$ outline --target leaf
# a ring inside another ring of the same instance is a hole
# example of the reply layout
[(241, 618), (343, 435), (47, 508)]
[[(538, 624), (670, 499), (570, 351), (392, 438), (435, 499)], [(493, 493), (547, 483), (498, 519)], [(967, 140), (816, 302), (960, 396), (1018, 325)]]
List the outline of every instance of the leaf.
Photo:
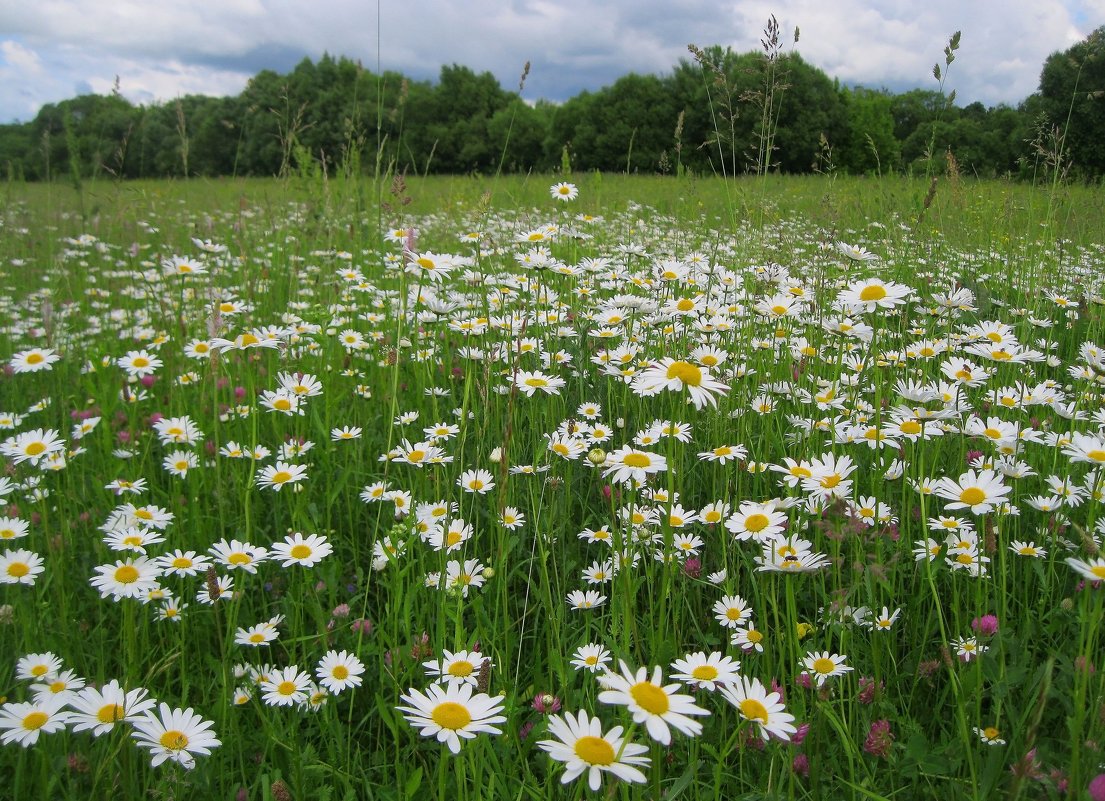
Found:
[(404, 787), (404, 797), (411, 798), (416, 797), (416, 792), (422, 784), (423, 768), (419, 765), (412, 774), (408, 777)]

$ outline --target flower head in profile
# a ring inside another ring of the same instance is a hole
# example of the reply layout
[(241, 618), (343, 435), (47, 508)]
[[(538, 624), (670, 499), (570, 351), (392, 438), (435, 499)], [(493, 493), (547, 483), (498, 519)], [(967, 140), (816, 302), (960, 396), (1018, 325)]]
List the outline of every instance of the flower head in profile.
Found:
[(878, 260), (879, 257), (862, 246), (848, 244), (842, 241), (837, 241), (836, 246), (837, 250), (849, 259), (855, 261), (862, 261), (862, 262)]
[(665, 390), (676, 392), (686, 390), (689, 395), (689, 401), (698, 409), (702, 409), (704, 405), (717, 406), (716, 396), (728, 393), (728, 386), (712, 377), (708, 368), (685, 361), (665, 357), (636, 375), (633, 381), (633, 389), (639, 395), (645, 397), (655, 395)]
[(114, 729), (117, 724), (133, 723), (155, 706), (155, 700), (148, 698), (148, 691), (140, 687), (127, 691), (114, 679), (101, 688), (89, 687), (83, 688), (70, 699), (69, 704), (74, 711), (70, 713), (68, 721), (76, 732), (90, 730), (94, 736), (99, 737)]
[(574, 717), (570, 712), (562, 718), (556, 714), (550, 717), (548, 723), (548, 733), (557, 739), (538, 741), (538, 747), (547, 752), (551, 758), (566, 765), (561, 781), (564, 785), (586, 773), (591, 791), (600, 790), (603, 772), (629, 783), (644, 783), (647, 779), (637, 766), (647, 767), (650, 763), (647, 746), (628, 742), (622, 737), (623, 727), (618, 726), (603, 734), (601, 721), (581, 710)]
[(485, 693), (477, 693), (472, 685), (464, 683), (451, 683), (446, 685), (436, 684), (430, 685), (424, 693), (414, 688), (400, 698), (408, 705), (397, 707), (412, 726), (419, 729), (421, 735), (434, 738), (447, 745), (453, 754), (460, 754), (461, 739), (473, 739), (480, 733), (501, 734), (501, 730), (493, 724), (506, 722), (506, 717), (500, 714), (504, 708), (502, 698), (493, 698)]
[(689, 736), (696, 736), (702, 732), (702, 724), (691, 717), (709, 715), (708, 711), (694, 704), (692, 696), (675, 693), (681, 686), (677, 683), (662, 685), (662, 670), (658, 666), (654, 668), (650, 680), (648, 667), (641, 667), (634, 674), (625, 662), (620, 661), (620, 673), (609, 673), (599, 679), (605, 690), (599, 694), (598, 699), (601, 703), (625, 705), (632, 714), (635, 723), (644, 723), (650, 736), (659, 743), (669, 745), (671, 741), (670, 725)]
[(69, 713), (62, 711), (69, 699), (63, 695), (43, 695), (32, 702), (16, 703), (7, 703), (0, 707), (0, 743), (7, 744), (15, 742), (26, 748), (35, 744), (41, 734), (57, 732), (64, 729)]
[(222, 744), (211, 730), (213, 722), (204, 720), (191, 709), (174, 709), (162, 702), (157, 715), (150, 711), (133, 723), (134, 729), (132, 735), (139, 746), (148, 749), (152, 755), (151, 766), (156, 767), (169, 760), (176, 762), (189, 770), (195, 766), (194, 754), (209, 755), (212, 749)]
[(723, 686), (720, 691), (721, 695), (738, 710), (743, 718), (754, 723), (763, 739), (767, 740), (772, 736), (788, 742), (798, 729), (793, 725), (794, 716), (786, 713), (779, 692), (769, 692), (759, 680), (754, 678), (739, 677), (735, 683)]

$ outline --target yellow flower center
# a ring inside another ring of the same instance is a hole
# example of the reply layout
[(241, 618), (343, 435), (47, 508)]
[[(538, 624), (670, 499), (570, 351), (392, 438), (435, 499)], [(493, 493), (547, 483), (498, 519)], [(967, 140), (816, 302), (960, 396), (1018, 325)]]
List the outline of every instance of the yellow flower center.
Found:
[(26, 454), (31, 457), (38, 456), (46, 450), (46, 444), (40, 441), (35, 441), (26, 446), (25, 451)]
[(899, 427), (902, 432), (907, 435), (917, 435), (921, 433), (922, 429), (922, 425), (915, 420), (906, 420), (901, 423)]
[(700, 386), (702, 382), (702, 373), (701, 369), (685, 361), (675, 361), (667, 369), (666, 376), (667, 380), (676, 379), (689, 386)]
[(822, 657), (815, 660), (812, 665), (813, 670), (820, 674), (830, 674), (836, 669), (836, 665), (834, 661), (828, 658)]
[(107, 704), (99, 709), (96, 715), (98, 722), (106, 724), (111, 724), (123, 719), (125, 712), (123, 706), (116, 704)]
[(538, 377), (530, 377), (532, 378), (527, 378), (524, 382), (525, 385), (532, 387), (541, 387), (548, 386), (548, 382), (546, 379)]
[(130, 565), (124, 565), (116, 569), (114, 576), (115, 580), (121, 584), (131, 584), (138, 580), (139, 576), (139, 571), (134, 567)]
[(308, 545), (304, 544), (297, 544), (291, 548), (289, 552), (292, 557), (296, 559), (305, 559), (311, 555), (312, 551)]
[(771, 523), (767, 515), (756, 513), (745, 519), (745, 528), (750, 531), (755, 532), (759, 532), (766, 528)]
[(436, 706), (431, 715), (432, 720), (443, 729), (458, 730), (468, 726), (472, 721), (472, 717), (467, 707), (455, 702), (445, 702)]
[(1090, 572), (1099, 580), (1105, 580), (1105, 565), (1094, 565), (1090, 567)]
[(670, 705), (668, 696), (661, 687), (646, 681), (633, 684), (630, 689), (630, 694), (636, 704), (649, 713), (655, 715), (663, 715), (669, 711)]
[(30, 671), (31, 675), (37, 678), (44, 676), (48, 673), (48, 667), (45, 665), (36, 665)]
[(996, 727), (987, 727), (982, 731), (986, 738), (990, 740), (998, 738), (1000, 733)]
[(149, 360), (143, 357), (137, 357), (132, 360), (132, 365), (137, 368), (143, 368), (149, 366), (150, 363)]
[(885, 298), (887, 295), (886, 289), (881, 285), (876, 284), (864, 287), (861, 291), (859, 296), (861, 301), (866, 302), (876, 302)]
[(693, 301), (684, 297), (678, 301), (676, 305), (677, 309), (682, 312), (692, 311), (696, 306)]
[(348, 668), (343, 665), (337, 665), (332, 669), (331, 674), (333, 678), (340, 680), (345, 680), (350, 676)]
[(696, 679), (707, 681), (716, 679), (719, 674), (719, 672), (714, 666), (706, 664), (708, 665), (700, 665), (692, 670), (691, 675)]
[(259, 344), (260, 339), (251, 333), (248, 333), (241, 335), (240, 340), (242, 347)]
[(34, 731), (40, 728), (48, 722), (49, 716), (44, 712), (36, 711), (29, 714), (23, 718), (22, 725), (25, 730)]
[(249, 638), (250, 642), (258, 644), (264, 642), (266, 637), (261, 632), (256, 632), (251, 634)]
[(960, 501), (970, 506), (974, 506), (983, 503), (987, 497), (985, 491), (977, 487), (971, 487), (962, 490), (959, 497)]
[(228, 563), (235, 565), (243, 565), (251, 563), (252, 559), (249, 555), (243, 552), (234, 552), (228, 558)]
[(17, 579), (27, 575), (30, 571), (29, 567), (26, 563), (18, 562), (14, 562), (7, 567), (7, 574), (12, 577)]
[(291, 681), (282, 681), (277, 687), (278, 693), (285, 696), (289, 696), (294, 694), (297, 692), (298, 688), (296, 683)]
[(483, 489), (485, 485), (484, 482), (478, 479), (473, 479), (469, 484), (469, 488), (473, 490), (477, 490)]
[(824, 488), (834, 488), (841, 482), (842, 478), (839, 474), (833, 474), (820, 479), (820, 485)]
[(25, 361), (29, 364), (33, 365), (38, 364), (44, 361), (44, 356), (37, 352), (33, 352), (26, 357)]
[(287, 471), (278, 471), (273, 474), (271, 481), (274, 484), (281, 484), (287, 482), (292, 478), (292, 474)]
[(186, 569), (192, 567), (194, 561), (189, 558), (185, 557), (177, 557), (171, 562), (172, 567), (180, 569)]
[(273, 407), (281, 411), (286, 411), (290, 410), (292, 405), (290, 401), (286, 398), (279, 398), (274, 402)]
[(634, 468), (648, 468), (651, 464), (651, 460), (648, 455), (641, 453), (629, 453), (623, 459), (623, 465)]
[(447, 671), (449, 675), (462, 678), (471, 675), (475, 668), (469, 661), (459, 660), (450, 665)]
[(753, 644), (757, 644), (763, 641), (763, 634), (757, 630), (753, 629), (749, 629), (746, 636), (747, 641)]
[(1086, 455), (1088, 459), (1105, 464), (1105, 450), (1099, 449), (1089, 451)]
[(574, 745), (574, 753), (583, 761), (591, 765), (612, 765), (616, 760), (616, 754), (611, 744), (602, 738), (588, 735), (579, 738)]
[(163, 733), (159, 739), (160, 744), (168, 750), (179, 751), (186, 749), (189, 743), (188, 737), (182, 732), (178, 730), (170, 730)]
[(769, 719), (766, 707), (760, 702), (754, 699), (748, 698), (740, 702), (739, 708), (740, 712), (746, 719), (758, 721), (765, 725), (767, 724)]

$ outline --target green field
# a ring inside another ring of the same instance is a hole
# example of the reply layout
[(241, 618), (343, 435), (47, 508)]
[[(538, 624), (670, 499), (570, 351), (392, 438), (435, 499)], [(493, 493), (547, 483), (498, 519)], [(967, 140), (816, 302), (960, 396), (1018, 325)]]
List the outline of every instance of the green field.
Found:
[[(289, 179), (5, 185), (0, 195), (1, 359), (0, 398), (0, 798), (321, 799), (408, 798), (888, 799), (1086, 798), (1105, 767), (1105, 674), (1101, 667), (1105, 521), (1105, 195), (1091, 187), (896, 177), (646, 178), (607, 174), (344, 180), (307, 172)], [(580, 193), (564, 203), (549, 188), (564, 180)]]

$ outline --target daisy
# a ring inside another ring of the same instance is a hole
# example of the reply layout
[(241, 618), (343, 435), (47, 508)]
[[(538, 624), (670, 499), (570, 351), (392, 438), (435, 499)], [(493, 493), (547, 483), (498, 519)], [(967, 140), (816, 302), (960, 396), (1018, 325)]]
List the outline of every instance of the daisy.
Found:
[(772, 537), (783, 532), (787, 523), (786, 515), (776, 510), (772, 504), (760, 504), (745, 500), (734, 515), (727, 520), (725, 524), (726, 529), (733, 533), (735, 539), (743, 541), (754, 538), (761, 541)]
[(506, 506), (500, 515), (500, 524), (505, 528), (512, 530), (516, 530), (525, 524), (525, 515), (514, 507)]
[(129, 376), (140, 378), (154, 373), (163, 363), (160, 359), (144, 350), (139, 351), (130, 351), (124, 356), (116, 360), (117, 366), (126, 371)]
[(486, 581), (484, 573), (486, 569), (477, 559), (469, 559), (462, 562), (455, 560), (449, 561), (446, 565), (444, 589), (459, 589), (463, 597), (467, 598), (470, 588), (481, 588)]
[(716, 394), (727, 394), (729, 387), (723, 383), (711, 377), (709, 370), (686, 361), (672, 359), (665, 357), (641, 372), (633, 380), (633, 389), (637, 394), (645, 397), (655, 395), (664, 390), (679, 392), (686, 389), (690, 396), (689, 401), (698, 409), (702, 409), (704, 405), (717, 406)]
[(713, 652), (708, 656), (703, 652), (697, 652), (675, 660), (671, 663), (672, 677), (694, 687), (713, 691), (725, 684), (734, 683), (738, 678), (740, 663), (728, 656), (724, 656), (719, 652)]
[(934, 487), (935, 494), (952, 502), (947, 504), (945, 508), (951, 510), (964, 508), (969, 510), (974, 514), (984, 514), (992, 511), (995, 505), (1004, 502), (1011, 489), (1002, 483), (1002, 477), (994, 471), (985, 469), (977, 471), (970, 469), (959, 477), (958, 481), (945, 477), (939, 480)]
[(37, 554), (28, 550), (19, 549), (4, 551), (0, 558), (0, 584), (20, 584), (30, 586), (35, 585), (36, 577), (44, 571), (42, 558)]
[(102, 598), (110, 597), (116, 602), (124, 598), (140, 598), (152, 588), (157, 586), (161, 572), (155, 562), (143, 556), (132, 560), (118, 561), (113, 565), (101, 565), (96, 568), (96, 574), (90, 581), (91, 585), (98, 589)]
[(445, 685), (431, 684), (424, 693), (413, 688), (400, 698), (409, 705), (397, 707), (411, 725), (419, 729), (421, 735), (435, 737), (439, 742), (447, 744), (452, 754), (460, 754), (461, 739), (474, 739), (478, 733), (501, 734), (501, 730), (492, 724), (505, 723), (506, 717), (500, 714), (504, 708), (502, 698), (492, 698), (484, 693), (474, 693), (472, 685), (461, 683)]
[(172, 552), (162, 555), (155, 560), (163, 575), (173, 574), (181, 576), (193, 576), (206, 570), (210, 563), (209, 558), (194, 551), (185, 551), (178, 549)]
[(29, 523), (19, 518), (0, 516), (0, 540), (4, 541), (18, 539), (27, 536), (29, 528)]
[(1034, 542), (1027, 542), (1015, 540), (1009, 546), (1010, 551), (1021, 556), (1037, 558), (1045, 558), (1047, 554), (1047, 550), (1040, 546), (1036, 546)]
[(643, 484), (648, 476), (667, 470), (666, 458), (658, 454), (639, 450), (626, 446), (608, 454), (604, 463), (605, 471), (602, 477), (609, 477), (613, 483), (627, 483), (634, 482), (638, 484)]
[(28, 461), (37, 466), (40, 460), (54, 454), (65, 450), (65, 442), (60, 439), (59, 432), (53, 429), (36, 429), (19, 434), (4, 441), (0, 446), (0, 453), (13, 459), (14, 463), (18, 464)]
[(974, 733), (979, 736), (982, 742), (988, 745), (995, 746), (1005, 745), (1007, 740), (1001, 739), (1000, 732), (996, 727), (990, 726), (981, 729), (977, 727), (973, 727)]
[(53, 364), (62, 358), (51, 349), (45, 348), (33, 348), (28, 350), (18, 352), (13, 355), (9, 364), (14, 373), (36, 372), (44, 370), (51, 370)]
[(587, 772), (588, 786), (594, 792), (601, 788), (602, 773), (607, 772), (627, 783), (645, 783), (648, 779), (636, 766), (647, 767), (650, 763), (647, 746), (628, 742), (622, 737), (623, 727), (618, 726), (603, 734), (601, 721), (597, 717), (589, 718), (587, 712), (581, 710), (575, 718), (570, 712), (563, 718), (555, 714), (548, 718), (548, 733), (558, 739), (538, 741), (537, 745), (548, 753), (552, 759), (565, 764), (565, 771), (561, 779), (561, 784), (567, 784)]
[(109, 732), (119, 723), (132, 723), (155, 706), (155, 700), (147, 698), (148, 691), (142, 688), (125, 691), (115, 679), (100, 688), (84, 687), (69, 700), (69, 704), (73, 711), (69, 715), (68, 721), (76, 732), (91, 730), (93, 736), (99, 737)]
[(457, 480), (457, 485), (463, 488), (466, 492), (482, 494), (485, 494), (495, 487), (492, 474), (489, 471), (481, 469), (464, 471)]
[(247, 628), (239, 628), (235, 635), (235, 644), (253, 647), (266, 646), (280, 637), (277, 627), (266, 622)]
[(443, 649), (443, 655), (441, 660), (433, 660), (422, 663), (429, 677), (439, 683), (467, 683), (474, 687), (478, 685), (480, 671), (486, 658), (477, 651), (462, 651), (454, 653)]
[(259, 488), (269, 487), (278, 493), (286, 484), (294, 484), (306, 479), (307, 466), (291, 464), (283, 461), (277, 461), (275, 466), (265, 466), (257, 473), (256, 480)]
[(870, 312), (880, 308), (887, 309), (903, 304), (913, 290), (907, 286), (892, 282), (884, 282), (877, 278), (871, 278), (851, 283), (837, 298), (837, 302), (846, 308), (859, 308), (866, 312)]
[(721, 695), (739, 711), (743, 719), (753, 721), (757, 726), (760, 734), (765, 741), (772, 736), (788, 742), (798, 729), (793, 725), (794, 716), (786, 713), (779, 693), (775, 692), (768, 693), (765, 687), (758, 679), (739, 677), (735, 683), (722, 686), (720, 690)]
[(62, 711), (68, 699), (59, 695), (52, 695), (37, 699), (33, 702), (9, 703), (0, 706), (0, 743), (7, 744), (15, 742), (24, 747), (29, 747), (35, 744), (42, 733), (54, 733), (64, 729), (68, 718), (68, 713)]
[(745, 459), (747, 456), (747, 449), (742, 445), (723, 445), (710, 450), (698, 453), (698, 458), (704, 461), (716, 462), (723, 465), (731, 461)]
[(842, 675), (853, 670), (853, 668), (844, 664), (847, 657), (843, 655), (831, 654), (827, 651), (824, 652), (812, 652), (806, 655), (802, 661), (806, 673), (815, 679), (818, 687), (822, 687), (828, 678)]
[(662, 669), (656, 666), (649, 681), (647, 667), (641, 667), (634, 674), (623, 660), (619, 662), (621, 674), (607, 673), (598, 680), (606, 689), (597, 696), (601, 703), (625, 705), (633, 715), (634, 722), (638, 724), (644, 723), (650, 736), (662, 745), (671, 745), (670, 725), (689, 736), (696, 736), (702, 732), (702, 724), (694, 720), (690, 716), (710, 715), (708, 711), (695, 705), (691, 696), (675, 694), (680, 684), (662, 685)]
[(355, 656), (343, 650), (339, 652), (330, 649), (320, 661), (316, 669), (316, 675), (321, 685), (328, 691), (337, 695), (346, 689), (358, 687), (362, 684), (361, 676), (365, 670), (363, 663)]
[(721, 625), (727, 628), (738, 628), (745, 622), (750, 620), (753, 614), (752, 610), (741, 596), (725, 596), (713, 605), (713, 611), (716, 618)]
[(215, 543), (209, 548), (209, 552), (214, 559), (229, 570), (240, 569), (250, 573), (256, 573), (258, 564), (269, 559), (268, 550), (263, 547), (236, 540), (227, 541), (223, 539)]
[(293, 665), (281, 670), (272, 671), (267, 680), (260, 682), (260, 687), (264, 694), (263, 701), (267, 704), (275, 706), (291, 706), (305, 701), (311, 684), (311, 680), (309, 674), (300, 671), (297, 666)]
[[(571, 183), (560, 182), (554, 185), (550, 188), (550, 193), (552, 198), (563, 202), (573, 201), (578, 197), (579, 191), (577, 186)], [(598, 789), (596, 785), (591, 789)]]
[(968, 662), (987, 650), (990, 647), (979, 643), (975, 637), (954, 639), (950, 644), (955, 648), (957, 657), (964, 662)]
[(756, 629), (753, 623), (750, 620), (745, 628), (737, 628), (731, 636), (730, 640), (733, 645), (739, 647), (746, 652), (756, 651), (762, 653), (764, 650), (764, 644), (765, 634), (760, 630)]
[(188, 770), (195, 766), (194, 754), (209, 755), (211, 749), (222, 745), (211, 730), (213, 722), (204, 720), (191, 709), (173, 709), (167, 704), (161, 702), (158, 715), (149, 710), (133, 724), (135, 730), (132, 735), (139, 746), (151, 750), (153, 768), (169, 760), (175, 761)]
[(1079, 574), (1091, 581), (1096, 582), (1105, 581), (1105, 557), (1099, 556), (1090, 561), (1084, 561), (1072, 557), (1065, 560), (1067, 564)]
[(605, 670), (605, 666), (611, 661), (611, 653), (600, 644), (591, 643), (580, 647), (576, 650), (570, 663), (572, 667), (578, 670), (585, 670), (595, 673), (601, 670)]
[(878, 631), (889, 631), (900, 615), (901, 609), (895, 609), (891, 614), (885, 605), (879, 614), (874, 616), (870, 624), (872, 629)]
[(63, 661), (51, 652), (29, 654), (17, 660), (16, 675), (19, 680), (44, 680), (54, 677), (61, 669)]
[(306, 568), (312, 567), (334, 551), (323, 535), (312, 534), (305, 537), (302, 533), (296, 532), (291, 535), (286, 536), (284, 542), (273, 544), (269, 557), (274, 560), (281, 560), (281, 566), (286, 568), (296, 564)]
[(513, 377), (513, 385), (528, 397), (532, 397), (539, 390), (550, 395), (558, 395), (560, 390), (566, 383), (562, 378), (537, 372), (519, 371)]
[(598, 591), (590, 590), (584, 591), (576, 590), (569, 593), (566, 600), (572, 610), (583, 610), (596, 608), (600, 606), (607, 600), (606, 596), (601, 595)]
[(868, 251), (862, 246), (848, 244), (842, 241), (837, 241), (836, 246), (837, 250), (849, 259), (856, 261), (874, 261), (879, 259), (878, 255)]

